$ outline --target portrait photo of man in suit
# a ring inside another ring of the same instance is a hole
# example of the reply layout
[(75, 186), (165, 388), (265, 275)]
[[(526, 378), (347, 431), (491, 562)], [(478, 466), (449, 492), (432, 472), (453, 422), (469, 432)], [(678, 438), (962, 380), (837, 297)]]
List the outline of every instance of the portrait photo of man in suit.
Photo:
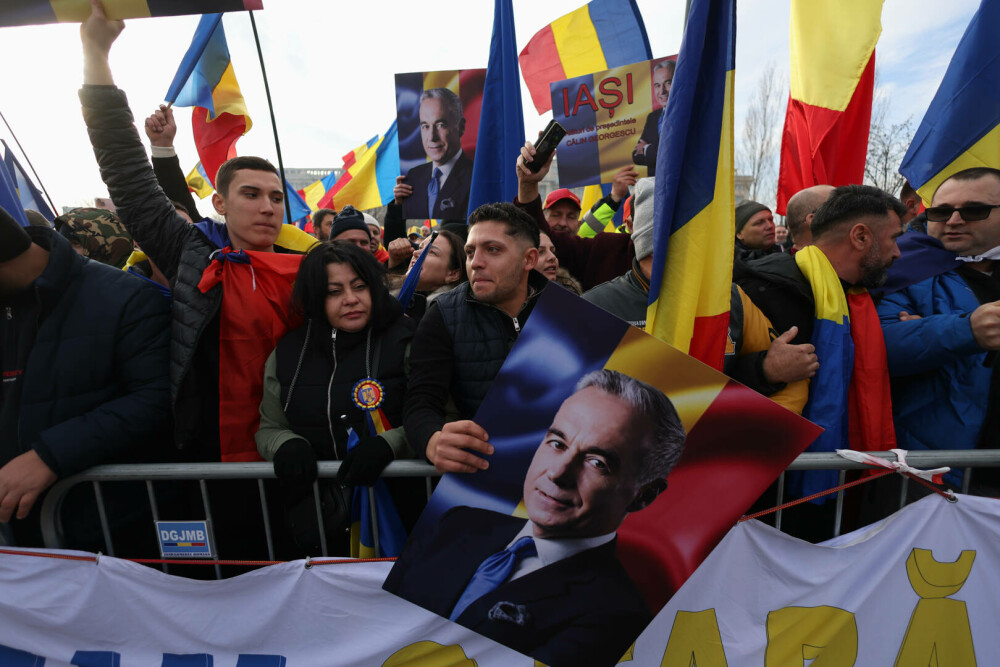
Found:
[(648, 507), (667, 486), (667, 476), (679, 458), (687, 435), (675, 408), (663, 391), (616, 371), (600, 370), (585, 375), (554, 416), (532, 458), (522, 485), (525, 518), (462, 505), (448, 510), (432, 529), (413, 535), (384, 583), (384, 589), (549, 665), (614, 665), (653, 617), (616, 555), (616, 532), (628, 514)]
[(463, 104), (458, 95), (446, 88), (432, 88), (420, 94), (419, 121), (421, 140), (428, 162), (409, 169), (403, 181), (413, 192), (402, 201), (404, 219), (466, 220), (472, 175), (473, 161), (463, 153), (461, 143), (466, 123), (463, 114)]

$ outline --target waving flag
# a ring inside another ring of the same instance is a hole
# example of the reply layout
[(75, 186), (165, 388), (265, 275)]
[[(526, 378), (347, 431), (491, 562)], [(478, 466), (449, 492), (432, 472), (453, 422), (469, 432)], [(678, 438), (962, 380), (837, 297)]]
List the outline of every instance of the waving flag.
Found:
[(317, 203), (318, 208), (331, 208), (339, 210), (349, 204), (360, 210), (378, 208), (393, 198), (392, 192), (399, 169), (398, 138), (396, 120), (392, 124), (381, 138), (375, 137), (344, 156), (344, 171), (340, 178), (334, 185)]
[(37, 211), (49, 221), (53, 221), (55, 216), (39, 190), (31, 180), (10, 149), (6, 141), (0, 140), (4, 150), (4, 163), (14, 184), (23, 209)]
[(517, 193), (518, 184), (515, 172), (510, 166), (520, 153), (525, 137), (512, 3), (511, 0), (496, 0), (494, 22), (480, 118), (476, 157), (474, 164), (469, 199), (469, 213), (486, 202), (511, 201)]
[(962, 37), (938, 90), (925, 115), (903, 160), (900, 171), (914, 187), (925, 203), (929, 203), (939, 184), (958, 171), (974, 167), (1000, 168), (1000, 51), (996, 43), (996, 32), (1000, 22), (1000, 0), (983, 0)]
[(315, 211), (320, 208), (319, 203), (323, 198), (336, 184), (338, 180), (338, 171), (332, 171), (326, 176), (298, 191), (311, 211)]
[[(264, 9), (261, 0), (102, 0), (107, 16), (112, 19), (122, 19), (199, 14), (207, 12), (227, 12)], [(15, 0), (0, 7), (0, 26), (34, 25), (61, 22), (81, 23), (90, 16), (90, 0)]]
[(436, 230), (431, 232), (431, 239), (418, 257), (416, 261), (407, 274), (401, 287), (397, 298), (401, 305), (404, 312), (408, 309), (417, 286), (425, 259), (440, 232)]
[(586, 5), (557, 19), (536, 33), (521, 52), (519, 59), (522, 72), (538, 114), (551, 110), (550, 83), (629, 64), (652, 59), (652, 54), (642, 17), (634, 0), (593, 0)]
[(186, 182), (190, 190), (197, 195), (200, 199), (204, 199), (210, 195), (214, 190), (200, 161), (185, 178)]
[(286, 206), (288, 210), (288, 218), (293, 224), (297, 224), (300, 228), (304, 227), (306, 220), (312, 211), (300, 193), (293, 188), (286, 180), (285, 183), (288, 198), (286, 202)]
[(0, 208), (6, 211), (18, 222), (25, 227), (29, 225), (26, 215), (21, 203), (14, 180), (9, 172), (4, 167), (0, 171)]
[(869, 134), (875, 65), (875, 47), (881, 32), (882, 0), (839, 0), (835, 2), (818, 2), (814, 0), (792, 0), (790, 23), (791, 74), (790, 93), (783, 135), (777, 197), (777, 212), (784, 215), (789, 198), (804, 188), (820, 184), (837, 186), (863, 182)]
[(668, 104), (661, 118), (657, 164), (664, 168), (656, 175), (654, 209), (654, 248), (646, 331), (709, 365), (721, 370), (727, 340), (734, 245), (733, 113), (734, 57), (736, 29), (735, 0), (692, 0)]
[(231, 61), (220, 13), (203, 17), (167, 93), (166, 101), (181, 107), (194, 107), (192, 118), (194, 138), (202, 165), (210, 183), (214, 186), (216, 173), (224, 161), (235, 156), (235, 143), (252, 125)]

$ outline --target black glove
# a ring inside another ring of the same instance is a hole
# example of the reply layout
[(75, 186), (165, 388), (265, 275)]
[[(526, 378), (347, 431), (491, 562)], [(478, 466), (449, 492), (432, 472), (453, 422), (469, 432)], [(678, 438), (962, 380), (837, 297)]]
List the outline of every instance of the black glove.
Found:
[(310, 487), (316, 479), (318, 474), (317, 457), (310, 443), (304, 439), (296, 437), (282, 444), (274, 455), (273, 462), (275, 474), (285, 487)]
[(338, 481), (347, 486), (371, 486), (376, 482), (384, 468), (395, 458), (390, 446), (384, 439), (378, 436), (373, 436), (361, 441), (347, 453), (340, 466), (337, 477)]

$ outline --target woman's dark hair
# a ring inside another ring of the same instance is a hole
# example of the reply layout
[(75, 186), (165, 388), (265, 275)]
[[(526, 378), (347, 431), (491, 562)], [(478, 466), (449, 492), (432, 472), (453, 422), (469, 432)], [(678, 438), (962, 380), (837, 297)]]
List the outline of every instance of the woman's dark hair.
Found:
[(371, 253), (353, 244), (340, 241), (319, 243), (306, 256), (301, 263), (292, 291), (292, 304), (306, 319), (327, 323), (325, 306), (327, 295), (328, 277), (326, 267), (332, 263), (341, 263), (350, 265), (353, 270), (370, 288), (372, 301), (372, 324), (377, 326), (376, 318), (385, 311), (389, 302), (394, 300), (386, 286), (384, 269)]
[(451, 250), (448, 257), (448, 269), (453, 270), (457, 269), (459, 272), (459, 277), (455, 284), (459, 284), (463, 282), (467, 281), (466, 262), (466, 254), (464, 250), (465, 241), (456, 233), (446, 230), (439, 230), (439, 236), (447, 240), (451, 246)]

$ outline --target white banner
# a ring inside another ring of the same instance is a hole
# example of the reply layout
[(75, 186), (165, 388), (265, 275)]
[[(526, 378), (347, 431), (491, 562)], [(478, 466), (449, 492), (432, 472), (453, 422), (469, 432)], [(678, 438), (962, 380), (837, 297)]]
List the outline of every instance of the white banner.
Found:
[[(424, 658), (427, 665), (532, 666), (534, 661), (458, 625), (380, 590), (392, 562), (316, 565), (306, 570), (303, 560), (272, 566), (223, 581), (197, 581), (173, 576), (127, 561), (102, 556), (98, 563), (2, 553), (0, 557), (0, 664), (4, 667), (82, 665), (89, 667), (159, 666), (168, 667), (281, 667), (351, 665), (394, 666)], [(78, 552), (49, 552), (85, 555)]]
[[(932, 495), (882, 522), (816, 547), (755, 521), (735, 527), (648, 627), (621, 664), (671, 667), (812, 666), (966, 667), (993, 664), (1000, 652), (1000, 567), (1000, 501), (963, 496), (954, 504)], [(74, 665), (90, 667), (129, 667), (136, 665), (239, 667), (295, 667), (301, 665), (473, 665), (534, 666), (534, 661), (381, 590), (390, 562), (305, 566), (303, 561), (267, 567), (226, 581), (194, 581), (105, 556), (96, 563), (0, 553), (0, 663), (3, 667)]]
[(783, 534), (757, 521), (737, 525), (682, 587), (636, 642), (632, 664), (672, 667), (777, 666), (851, 667), (856, 666), (953, 667), (1000, 664), (1000, 501), (960, 495), (956, 504), (934, 494), (874, 525), (820, 545), (812, 545)]

